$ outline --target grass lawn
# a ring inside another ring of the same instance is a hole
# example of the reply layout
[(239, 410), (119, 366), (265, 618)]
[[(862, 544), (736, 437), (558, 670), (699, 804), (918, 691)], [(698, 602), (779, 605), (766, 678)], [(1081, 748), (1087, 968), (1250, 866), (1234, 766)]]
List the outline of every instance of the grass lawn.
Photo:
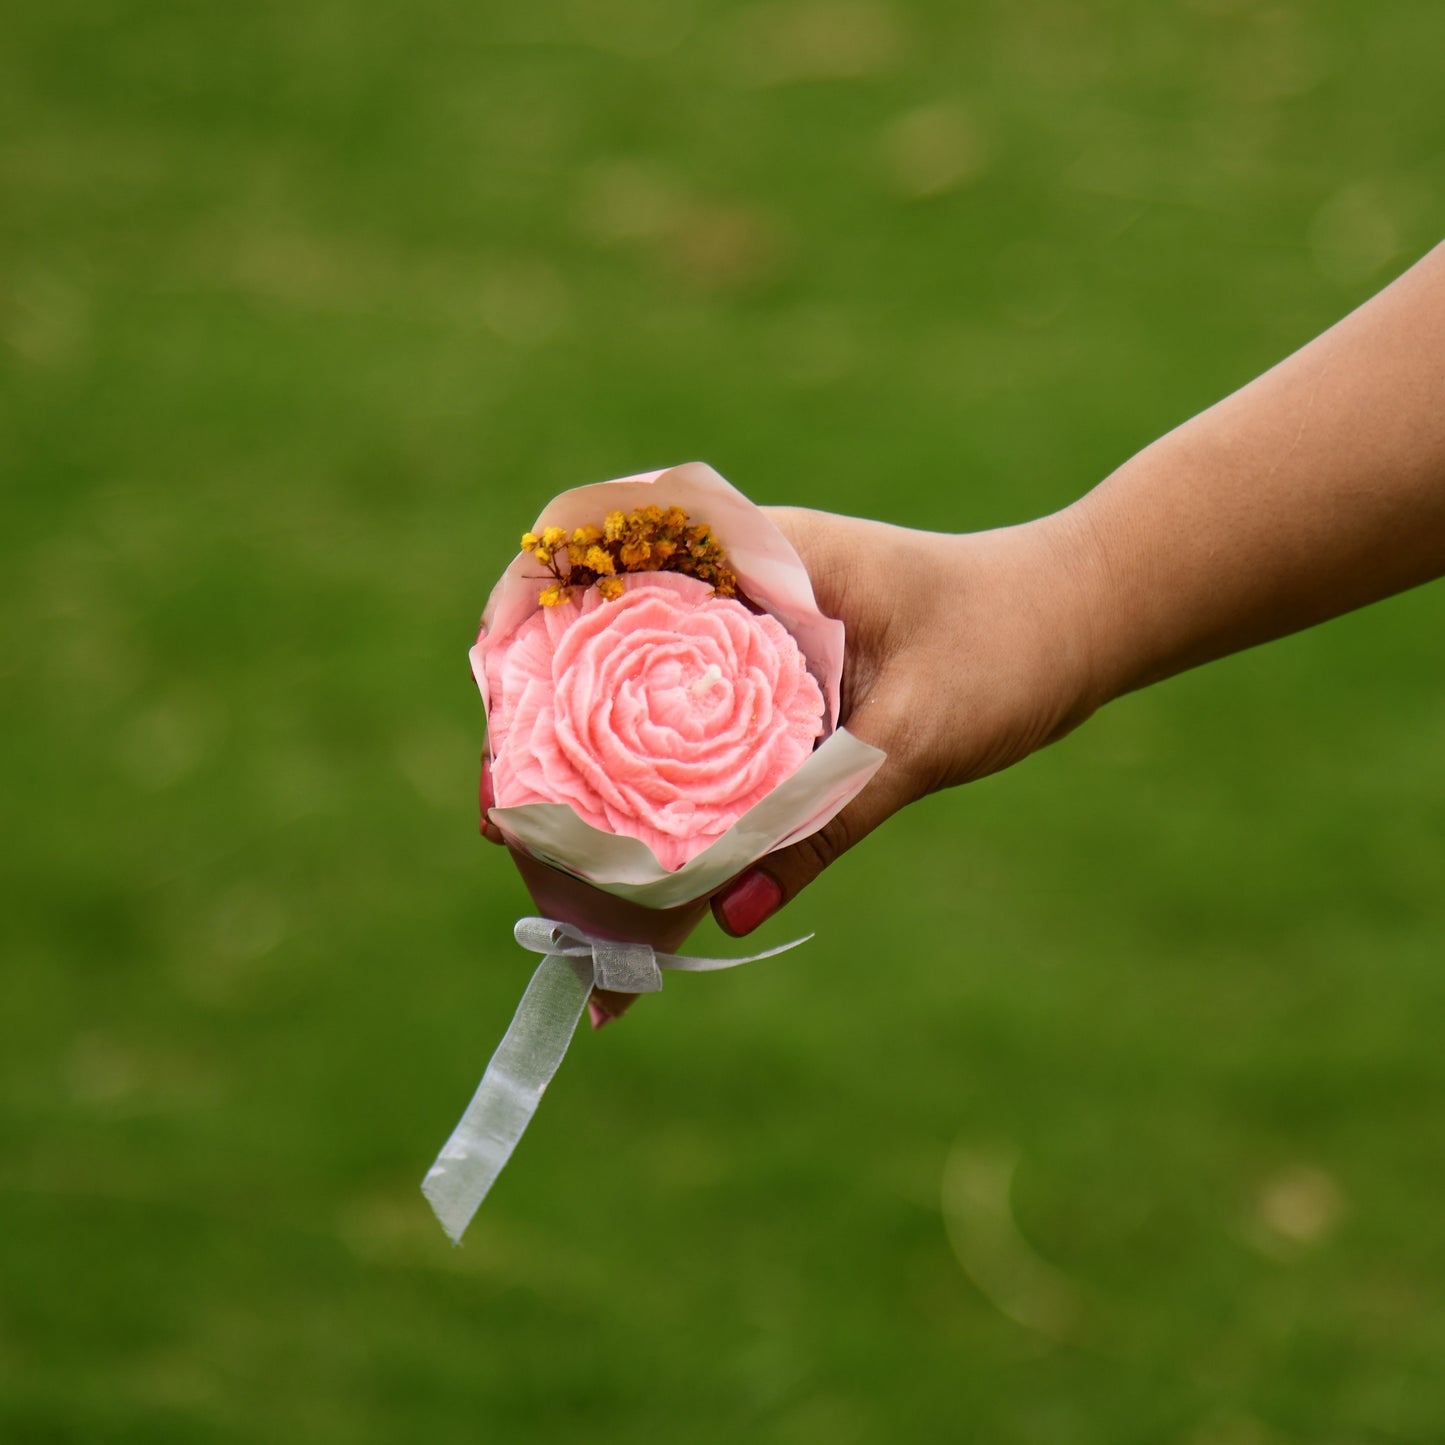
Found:
[(505, 858), (476, 839), (475, 776), (483, 722), (464, 658), (491, 581), (543, 501), (566, 486), (700, 457), (753, 496), (965, 531), (1056, 509), (1146, 443), (1322, 330), (1445, 235), (1444, 10), (1415, 0), (954, 5), (938, 0), (545, 0), (540, 4), (15, 0), (0, 49), (0, 788), (6, 807), (0, 959), (0, 1440), (22, 1442), (918, 1442), (1065, 1445), (1416, 1445), (1445, 1439), (1445, 592), (1437, 585), (1116, 703), (1055, 750), (899, 817), (760, 934), (765, 945), (816, 928), (808, 948), (731, 975), (673, 978), (614, 1030), (581, 1038), (462, 1250), (449, 1248), (417, 1189), (503, 1029), (531, 965), (509, 936), (528, 900)]

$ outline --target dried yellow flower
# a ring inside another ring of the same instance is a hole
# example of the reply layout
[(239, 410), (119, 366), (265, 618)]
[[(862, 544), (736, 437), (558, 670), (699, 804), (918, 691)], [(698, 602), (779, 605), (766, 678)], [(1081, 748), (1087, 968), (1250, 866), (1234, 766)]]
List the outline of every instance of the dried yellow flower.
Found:
[(587, 523), (570, 531), (556, 526), (523, 535), (522, 544), (551, 575), (552, 580), (538, 597), (542, 606), (555, 606), (570, 599), (575, 588), (596, 586), (604, 600), (615, 600), (625, 591), (619, 572), (671, 571), (709, 583), (719, 597), (737, 596), (736, 577), (728, 567), (722, 547), (707, 524), (690, 525), (686, 511), (682, 507), (650, 505), (625, 513), (619, 509), (607, 513), (602, 528)]

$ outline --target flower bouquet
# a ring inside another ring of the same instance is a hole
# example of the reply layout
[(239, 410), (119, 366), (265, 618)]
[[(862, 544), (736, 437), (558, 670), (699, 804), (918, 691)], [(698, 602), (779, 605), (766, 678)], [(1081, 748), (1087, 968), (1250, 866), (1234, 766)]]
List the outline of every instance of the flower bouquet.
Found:
[(661, 969), (713, 970), (761, 958), (699, 959), (674, 953), (707, 911), (710, 897), (761, 858), (817, 832), (863, 788), (885, 757), (838, 725), (844, 627), (819, 613), (803, 562), (767, 516), (709, 467), (697, 463), (567, 491), (549, 503), (492, 592), (470, 660), (487, 714), (493, 804), (487, 816), (502, 835), (541, 916), (518, 922), (517, 941), (544, 956), (469, 1108), (422, 1185), (448, 1234), (457, 1241), (521, 1136), (590, 999), (594, 1026), (619, 1013), (633, 995), (661, 989)]

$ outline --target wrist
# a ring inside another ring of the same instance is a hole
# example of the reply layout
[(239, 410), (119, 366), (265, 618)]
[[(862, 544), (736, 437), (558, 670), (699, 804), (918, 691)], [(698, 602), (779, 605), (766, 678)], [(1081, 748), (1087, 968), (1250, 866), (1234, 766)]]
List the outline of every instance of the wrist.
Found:
[(1049, 577), (1052, 625), (1057, 629), (1064, 688), (1067, 696), (1065, 722), (1058, 735), (1062, 736), (1109, 702), (1138, 686), (1119, 587), (1121, 540), (1110, 536), (1105, 520), (1091, 507), (1088, 495), (1063, 510), (1025, 525), (1038, 533), (1038, 543), (1046, 558), (1040, 574)]
[(1044, 742), (1053, 742), (1081, 724), (1114, 696), (1104, 641), (1107, 631), (1104, 620), (1110, 608), (1102, 550), (1088, 519), (1068, 509), (1013, 528), (1022, 535), (1024, 579), (1030, 588), (1029, 603), (1042, 648), (1041, 665), (1047, 669), (1053, 706), (1052, 726)]
[(928, 688), (938, 735), (947, 740), (943, 774), (933, 787), (966, 782), (1005, 768), (1072, 731), (1106, 700), (1096, 669), (1093, 622), (1086, 596), (1091, 567), (1071, 519), (1050, 517), (1018, 526), (945, 538), (948, 554), (939, 571), (953, 581), (945, 611), (940, 614), (937, 588), (933, 593), (935, 627), (942, 620), (950, 641), (940, 651), (948, 665), (931, 669)]

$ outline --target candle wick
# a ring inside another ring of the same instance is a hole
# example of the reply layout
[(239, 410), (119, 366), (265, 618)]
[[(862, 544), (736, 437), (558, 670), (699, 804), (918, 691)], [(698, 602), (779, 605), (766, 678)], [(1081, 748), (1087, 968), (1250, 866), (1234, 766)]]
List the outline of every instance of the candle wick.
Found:
[(689, 690), (691, 695), (696, 699), (700, 698), (721, 682), (724, 677), (720, 668), (716, 663), (709, 665), (705, 671), (694, 683)]

